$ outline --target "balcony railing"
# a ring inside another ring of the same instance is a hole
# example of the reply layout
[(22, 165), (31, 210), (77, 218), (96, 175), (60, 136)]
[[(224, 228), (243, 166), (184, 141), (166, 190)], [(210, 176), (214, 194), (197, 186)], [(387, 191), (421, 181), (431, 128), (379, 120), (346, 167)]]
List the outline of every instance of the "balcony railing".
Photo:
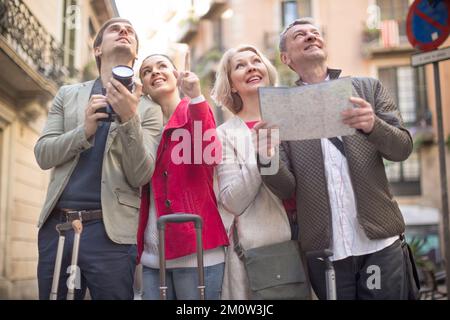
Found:
[(183, 43), (189, 43), (195, 36), (198, 32), (199, 19), (191, 17), (185, 20), (181, 21), (179, 30), (178, 42)]
[(65, 71), (63, 60), (63, 50), (59, 43), (50, 35), (31, 12), (22, 0), (0, 0), (0, 34), (20, 57), (24, 60), (44, 77), (52, 80), (59, 85), (63, 82)]
[(362, 45), (363, 55), (370, 58), (371, 57), (379, 55), (409, 53), (414, 50), (409, 43), (408, 43), (404, 28), (404, 22), (393, 20), (385, 20), (380, 22), (380, 29), (364, 29), (362, 36)]

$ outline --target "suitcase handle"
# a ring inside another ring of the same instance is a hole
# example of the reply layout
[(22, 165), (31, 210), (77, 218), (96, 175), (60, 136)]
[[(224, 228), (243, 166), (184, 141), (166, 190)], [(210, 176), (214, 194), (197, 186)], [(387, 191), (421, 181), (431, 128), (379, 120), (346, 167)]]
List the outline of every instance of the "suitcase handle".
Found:
[(306, 253), (307, 258), (312, 259), (322, 259), (325, 263), (327, 271), (328, 270), (334, 269), (332, 261), (330, 259), (331, 256), (333, 256), (333, 251), (329, 249), (326, 249), (322, 250), (310, 251)]
[(165, 245), (165, 227), (167, 223), (178, 223), (193, 222), (196, 230), (196, 239), (197, 261), (199, 281), (198, 288), (201, 300), (205, 300), (205, 287), (204, 278), (203, 255), (202, 232), (203, 221), (201, 217), (195, 214), (179, 213), (174, 214), (164, 215), (158, 218), (157, 225), (159, 236), (159, 248), (160, 270), (160, 297), (163, 301), (167, 299), (166, 272)]
[(310, 251), (305, 254), (309, 257), (307, 258), (321, 258), (326, 259), (333, 255), (333, 251), (329, 249), (325, 249), (323, 250)]
[[(74, 279), (75, 282), (81, 275), (78, 274), (79, 271), (77, 267), (78, 261), (80, 238), (83, 228), (82, 221), (77, 219), (72, 221), (68, 221), (64, 223), (56, 224), (56, 230), (59, 235), (59, 237), (54, 271), (50, 296), (50, 300), (57, 300), (57, 296), (59, 284), (59, 280), (61, 271), (65, 239), (67, 231), (72, 230), (74, 231), (74, 236), (72, 252), (72, 256), (70, 268), (70, 275), (76, 278), (69, 278)], [(75, 294), (75, 284), (71, 283), (68, 287), (67, 300), (74, 300)]]
[(326, 294), (327, 300), (337, 300), (336, 281), (335, 271), (333, 263), (330, 259), (331, 256), (333, 256), (333, 251), (329, 249), (325, 249), (323, 250), (319, 250), (307, 252), (306, 255), (309, 259), (322, 259), (325, 263), (326, 269), (325, 267), (325, 272)]
[(58, 233), (61, 237), (62, 234), (64, 236), (67, 231), (73, 230), (72, 222), (64, 222), (66, 223), (61, 223), (56, 225), (56, 229)]
[(184, 213), (176, 213), (178, 214), (174, 214), (164, 215), (158, 218), (157, 225), (158, 230), (164, 230), (167, 223), (177, 223), (194, 222), (194, 225), (196, 229), (201, 229), (203, 224), (203, 221), (201, 217), (197, 215)]

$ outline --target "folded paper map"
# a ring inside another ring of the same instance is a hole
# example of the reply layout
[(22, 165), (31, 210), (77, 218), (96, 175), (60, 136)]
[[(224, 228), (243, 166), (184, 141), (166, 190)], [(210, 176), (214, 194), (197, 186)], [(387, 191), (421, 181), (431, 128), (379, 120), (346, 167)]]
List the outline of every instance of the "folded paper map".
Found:
[(324, 138), (339, 136), (352, 135), (356, 130), (342, 123), (341, 112), (345, 109), (352, 108), (353, 104), (348, 100), (352, 95), (352, 86), (350, 77), (346, 77), (335, 80), (322, 82), (323, 83), (288, 88), (284, 87), (265, 87), (259, 88), (260, 107), (263, 120), (272, 124), (276, 124), (280, 129), (280, 140), (285, 141), (302, 140)]

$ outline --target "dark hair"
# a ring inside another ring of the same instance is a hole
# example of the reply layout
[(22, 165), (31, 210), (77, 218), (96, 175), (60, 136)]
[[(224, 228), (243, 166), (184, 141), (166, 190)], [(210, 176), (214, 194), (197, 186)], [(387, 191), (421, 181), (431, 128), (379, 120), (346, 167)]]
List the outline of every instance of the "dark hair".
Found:
[[(118, 22), (124, 22), (129, 24), (132, 25), (130, 21), (126, 19), (118, 17), (109, 20), (105, 22), (99, 30), (94, 40), (93, 47), (94, 49), (98, 47), (102, 44), (104, 32), (111, 24)], [(95, 57), (96, 61), (97, 67), (100, 73), (101, 65), (101, 58), (98, 56)], [(135, 32), (135, 38), (137, 43), (136, 46), (136, 53), (138, 52), (139, 44), (139, 42), (137, 34)]]
[(139, 77), (141, 80), (142, 82), (141, 74), (142, 66), (143, 66), (145, 61), (150, 58), (156, 56), (161, 56), (167, 59), (172, 65), (175, 70), (177, 70), (177, 69), (174, 63), (170, 57), (164, 54), (154, 53), (156, 54), (151, 54), (147, 56), (147, 57), (143, 59), (139, 72)]
[(303, 17), (305, 18), (300, 18), (295, 20), (290, 24), (286, 27), (280, 35), (279, 48), (280, 52), (286, 52), (287, 49), (286, 46), (287, 33), (290, 29), (296, 25), (302, 25), (309, 24), (314, 26), (317, 27), (317, 26), (313, 18), (307, 17)]

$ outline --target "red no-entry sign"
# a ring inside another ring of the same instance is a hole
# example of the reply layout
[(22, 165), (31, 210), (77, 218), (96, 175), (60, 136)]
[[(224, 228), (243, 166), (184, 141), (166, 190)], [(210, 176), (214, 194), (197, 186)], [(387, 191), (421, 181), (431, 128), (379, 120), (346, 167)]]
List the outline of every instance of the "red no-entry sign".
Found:
[[(438, 144), (441, 186), (442, 216), (446, 267), (445, 265), (447, 278), (446, 282), (447, 292), (450, 292), (450, 248), (449, 211), (448, 190), (444, 134), (439, 65), (439, 62), (450, 58), (450, 47), (440, 49), (436, 50), (447, 38), (450, 32), (449, 20), (450, 18), (450, 0), (415, 0), (410, 8), (407, 19), (407, 33), (410, 43), (416, 48), (422, 51), (428, 51), (413, 55), (411, 60), (412, 65), (416, 67), (431, 63), (433, 64), (436, 105), (436, 118), (438, 138)], [(450, 294), (446, 298), (450, 300)]]
[(422, 51), (428, 51), (436, 49), (446, 40), (450, 32), (450, 0), (415, 0), (409, 10), (407, 18), (407, 33), (408, 39), (412, 46)]

